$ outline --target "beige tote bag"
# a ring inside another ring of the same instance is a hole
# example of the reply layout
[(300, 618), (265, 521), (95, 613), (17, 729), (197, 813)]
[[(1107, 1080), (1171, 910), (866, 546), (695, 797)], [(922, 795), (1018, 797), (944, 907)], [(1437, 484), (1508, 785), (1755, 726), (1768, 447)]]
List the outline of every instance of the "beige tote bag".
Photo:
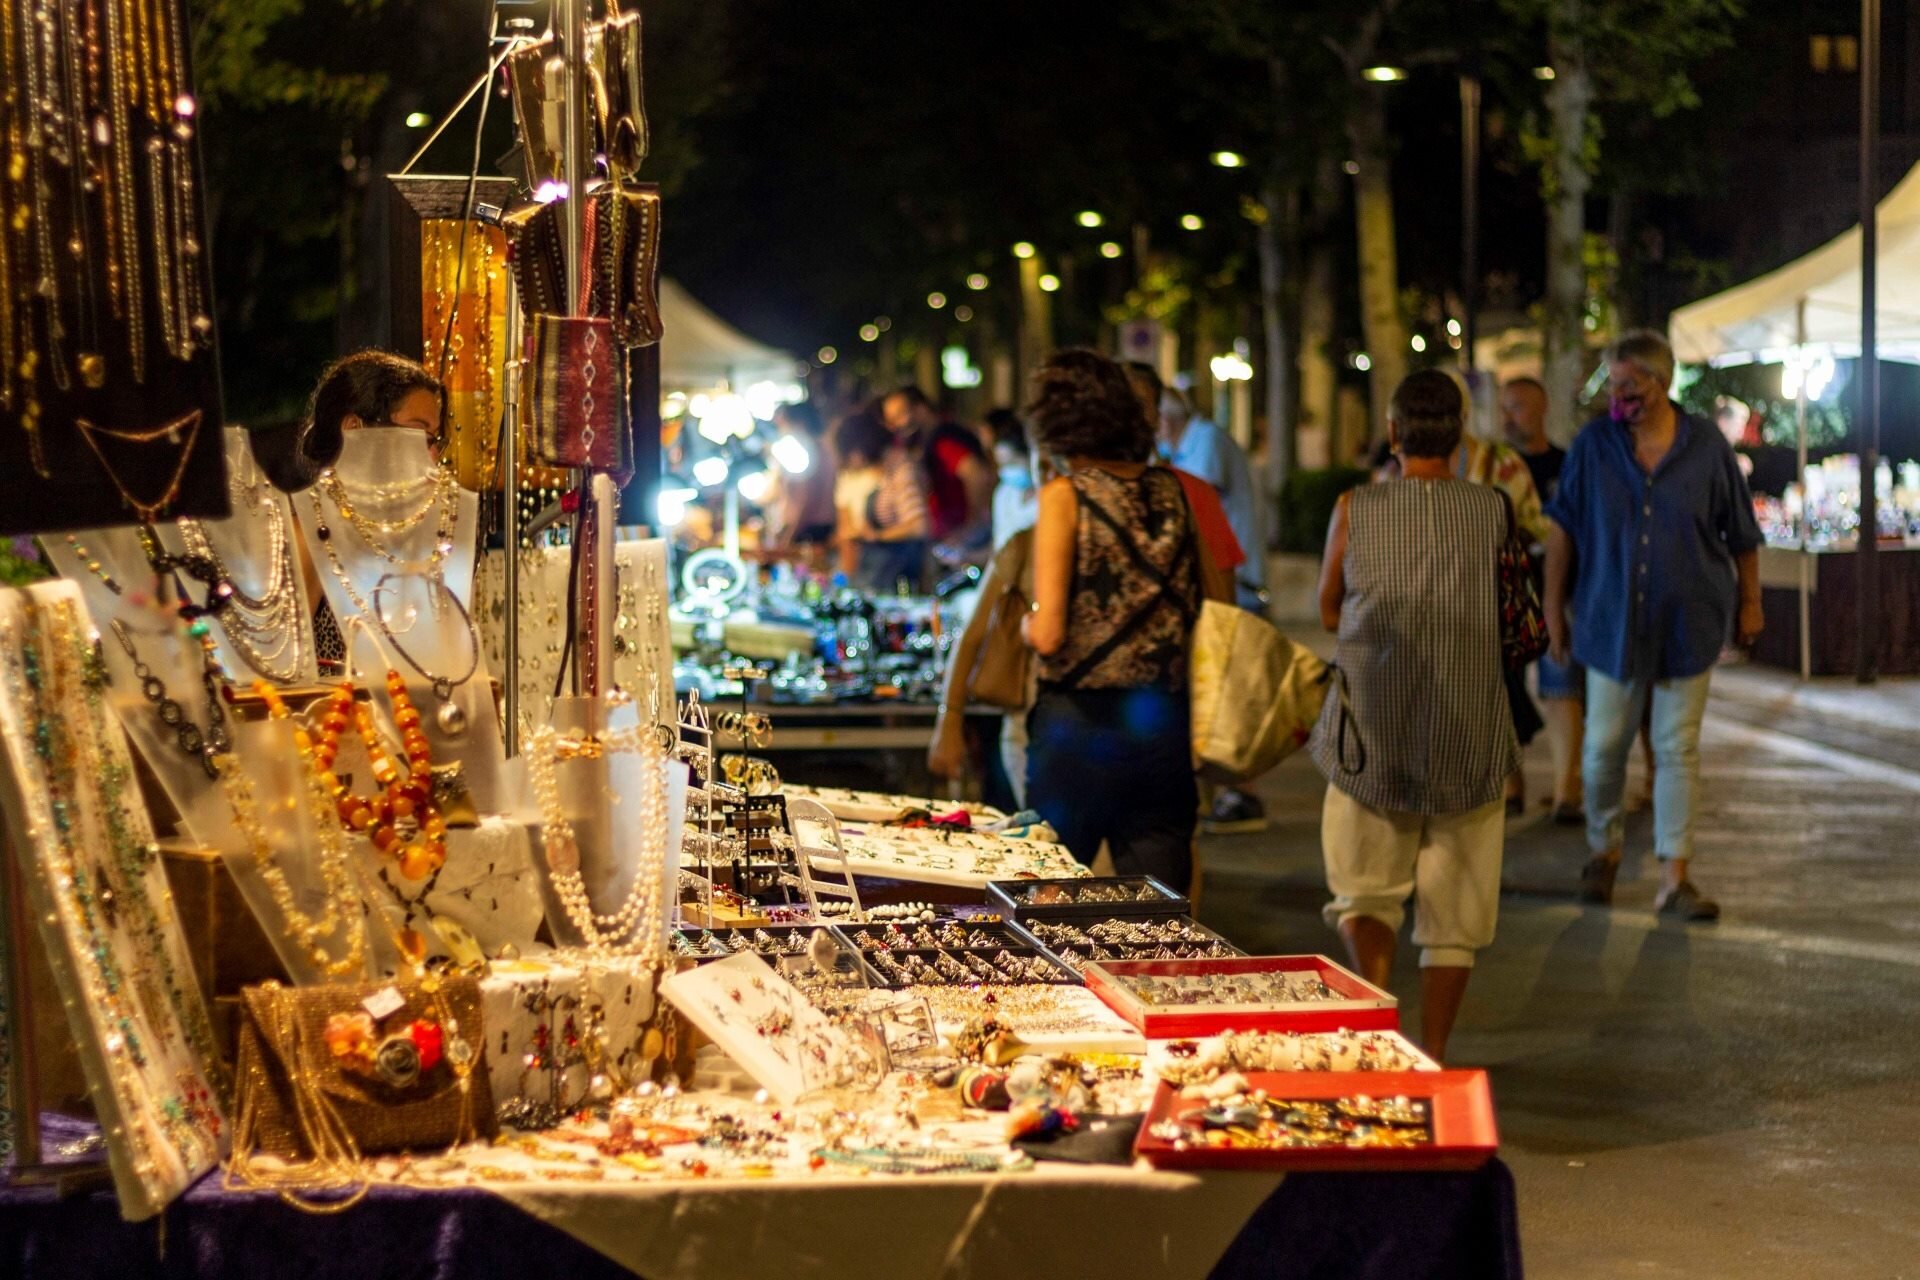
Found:
[(1306, 742), (1320, 713), (1328, 690), (1328, 666), (1264, 619), (1241, 608), (1211, 600), (1204, 602), (1192, 636), (1190, 671), (1192, 745), (1197, 771), (1210, 780), (1228, 784), (1248, 781), (1262, 774)]

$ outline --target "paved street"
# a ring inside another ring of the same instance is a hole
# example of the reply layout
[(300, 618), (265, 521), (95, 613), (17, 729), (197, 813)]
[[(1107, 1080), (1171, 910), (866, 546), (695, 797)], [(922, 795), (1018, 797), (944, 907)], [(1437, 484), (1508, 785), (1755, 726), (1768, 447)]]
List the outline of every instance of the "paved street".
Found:
[[(1920, 1022), (1912, 1013), (1920, 998), (1920, 731), (1912, 711), (1920, 690), (1896, 685), (1868, 694), (1841, 683), (1806, 689), (1762, 672), (1723, 672), (1704, 735), (1706, 795), (1695, 877), (1725, 908), (1720, 924), (1688, 927), (1656, 920), (1648, 821), (1635, 819), (1614, 909), (1579, 908), (1572, 891), (1585, 850), (1580, 830), (1549, 826), (1539, 808), (1510, 830), (1499, 937), (1478, 968), (1453, 1045), (1456, 1062), (1491, 1069), (1507, 1159), (1518, 1179), (1527, 1270), (1534, 1277), (1920, 1277)], [(1321, 780), (1305, 757), (1294, 757), (1261, 784), (1276, 821), (1268, 835), (1209, 839), (1203, 918), (1252, 952), (1328, 951), (1339, 944), (1317, 915), (1324, 896), (1317, 831)], [(1394, 986), (1417, 1026), (1416, 955), (1404, 944)], [(1535, 801), (1549, 792), (1544, 737), (1528, 755)]]

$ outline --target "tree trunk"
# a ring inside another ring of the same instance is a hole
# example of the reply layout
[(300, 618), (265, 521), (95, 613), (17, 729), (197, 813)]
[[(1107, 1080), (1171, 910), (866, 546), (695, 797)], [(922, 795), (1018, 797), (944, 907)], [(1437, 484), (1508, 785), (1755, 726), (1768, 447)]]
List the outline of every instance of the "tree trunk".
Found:
[(1375, 439), (1384, 437), (1386, 411), (1391, 396), (1408, 370), (1407, 337), (1400, 307), (1396, 241), (1390, 165), (1386, 142), (1385, 101), (1379, 89), (1369, 83), (1358, 86), (1348, 121), (1349, 140), (1359, 171), (1355, 178), (1355, 211), (1360, 268), (1361, 316), (1370, 364), (1370, 429)]
[(1277, 177), (1271, 179), (1261, 194), (1266, 216), (1257, 229), (1264, 345), (1265, 407), (1267, 422), (1267, 464), (1264, 488), (1269, 498), (1278, 498), (1296, 462), (1296, 422), (1293, 410), (1294, 382), (1293, 346), (1286, 283), (1286, 235), (1291, 221), (1287, 198)]
[(1338, 222), (1344, 197), (1337, 158), (1328, 155), (1316, 166), (1305, 232), (1305, 265), (1300, 304), (1298, 413), (1300, 426), (1316, 426), (1324, 432), (1327, 461), (1332, 465), (1344, 465), (1366, 441), (1341, 439), (1337, 408), (1338, 374), (1334, 356), (1338, 278), (1335, 245), (1330, 233)]
[(1549, 50), (1555, 74), (1548, 96), (1553, 147), (1546, 180), (1548, 211), (1543, 377), (1548, 393), (1547, 433), (1561, 444), (1570, 440), (1578, 424), (1579, 394), (1587, 373), (1584, 320), (1586, 297), (1584, 259), (1585, 203), (1591, 180), (1587, 148), (1593, 88), (1582, 31), (1585, 18), (1583, 0), (1554, 0), (1549, 21)]

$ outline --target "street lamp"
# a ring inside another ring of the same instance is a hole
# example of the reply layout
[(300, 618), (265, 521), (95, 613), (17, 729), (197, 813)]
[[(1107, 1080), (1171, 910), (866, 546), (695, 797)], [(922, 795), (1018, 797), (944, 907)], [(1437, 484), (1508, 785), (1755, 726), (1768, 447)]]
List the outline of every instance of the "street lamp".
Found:
[(1024, 260), (1033, 258), (1037, 251), (1031, 242), (1021, 241), (1015, 243), (1012, 247), (1012, 253), (1016, 258)]
[(985, 291), (989, 286), (989, 278), (984, 274), (976, 272), (968, 276), (965, 283), (968, 289), (974, 291)]
[(833, 364), (838, 358), (837, 348), (827, 345), (820, 348), (816, 354), (816, 361), (823, 366)]
[(1091, 229), (1097, 228), (1103, 225), (1105, 219), (1099, 212), (1092, 210), (1083, 210), (1077, 214), (1076, 220), (1081, 227)]
[(929, 294), (927, 298), (927, 304), (931, 309), (940, 310), (946, 306), (948, 299), (944, 293), (936, 291)]
[(1037, 283), (1039, 288), (1044, 292), (1051, 293), (1057, 291), (1061, 286), (1061, 281), (1057, 275), (1049, 273), (1040, 276)]
[(1116, 242), (1108, 241), (1101, 244), (1099, 251), (1104, 258), (1111, 259), (1118, 259), (1123, 253), (1122, 246)]
[(1404, 81), (1409, 76), (1405, 68), (1391, 65), (1377, 65), (1364, 68), (1361, 72), (1362, 78), (1370, 82), (1385, 83)]
[(1201, 230), (1205, 224), (1203, 218), (1196, 214), (1189, 213), (1184, 215), (1180, 219), (1180, 224), (1183, 229), (1191, 232)]
[(1218, 167), (1229, 169), (1236, 169), (1245, 166), (1245, 158), (1240, 154), (1230, 150), (1222, 150), (1212, 153), (1210, 158), (1212, 163)]

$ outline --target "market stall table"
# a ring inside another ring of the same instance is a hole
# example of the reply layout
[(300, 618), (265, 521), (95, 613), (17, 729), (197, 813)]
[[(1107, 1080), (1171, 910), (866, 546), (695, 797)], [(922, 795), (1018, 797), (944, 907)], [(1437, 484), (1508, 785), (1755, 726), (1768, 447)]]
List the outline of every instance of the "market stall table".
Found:
[[(1752, 652), (1756, 662), (1820, 677), (1854, 672), (1856, 665), (1856, 629), (1857, 553), (1852, 547), (1804, 549), (1766, 545), (1758, 552), (1766, 625)], [(1879, 633), (1878, 670), (1883, 674), (1920, 674), (1920, 548), (1881, 544), (1877, 560), (1882, 621)], [(1807, 666), (1802, 665), (1800, 597), (1803, 573), (1807, 592)]]
[(0, 1272), (30, 1280), (92, 1276), (257, 1280), (407, 1276), (448, 1280), (524, 1280), (535, 1273), (579, 1280), (721, 1280), (778, 1273), (788, 1277), (1070, 1276), (1287, 1278), (1336, 1275), (1346, 1280), (1518, 1280), (1522, 1273), (1512, 1175), (1496, 1160), (1471, 1173), (1320, 1174), (1152, 1173), (1127, 1168), (1045, 1164), (1026, 1174), (901, 1178), (834, 1178), (782, 1184), (751, 1180), (609, 1188), (573, 1184), (429, 1190), (381, 1184), (345, 1213), (304, 1214), (266, 1193), (228, 1191), (216, 1171), (154, 1221), (125, 1224), (111, 1195), (100, 1191), (61, 1200), (50, 1186), (0, 1190)]

